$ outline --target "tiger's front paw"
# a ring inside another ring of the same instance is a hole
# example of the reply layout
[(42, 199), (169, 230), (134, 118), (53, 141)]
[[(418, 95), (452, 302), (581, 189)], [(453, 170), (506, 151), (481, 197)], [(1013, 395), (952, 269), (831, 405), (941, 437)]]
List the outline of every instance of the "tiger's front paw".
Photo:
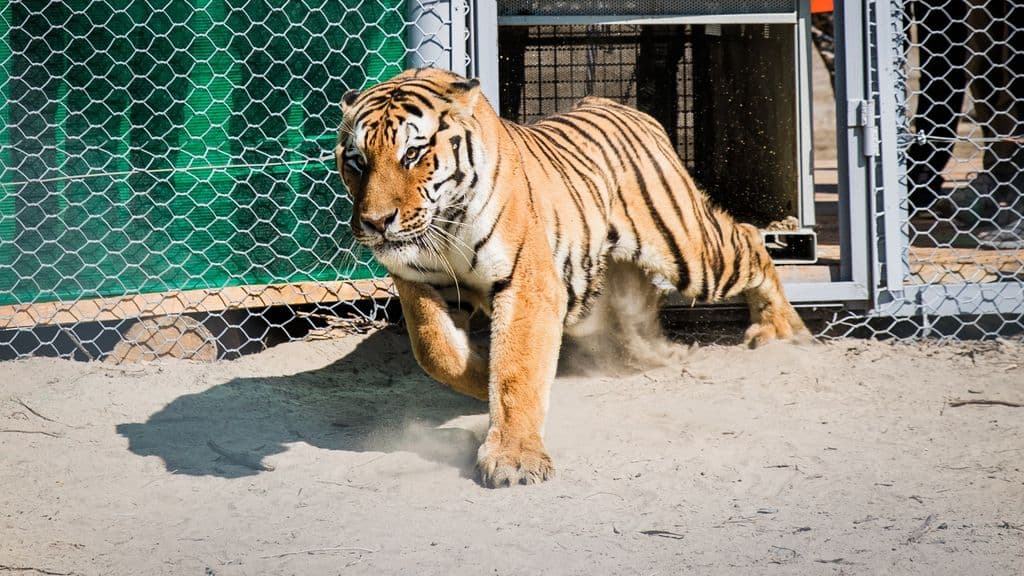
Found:
[(478, 452), (477, 466), (483, 486), (494, 488), (519, 484), (537, 484), (556, 476), (553, 463), (539, 440), (502, 443), (489, 437), (481, 446)]

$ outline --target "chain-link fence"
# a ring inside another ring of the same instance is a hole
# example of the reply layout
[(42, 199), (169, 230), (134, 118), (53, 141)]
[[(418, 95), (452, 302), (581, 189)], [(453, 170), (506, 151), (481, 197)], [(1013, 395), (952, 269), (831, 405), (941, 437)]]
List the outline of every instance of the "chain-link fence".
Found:
[(940, 3), (894, 0), (869, 4), (866, 53), (872, 101), (878, 130), (877, 152), (872, 165), (875, 245), (873, 310), (868, 314), (840, 314), (830, 329), (830, 333), (904, 337), (933, 336), (948, 338), (992, 337), (1024, 331), (1024, 4), (1005, 1), (950, 0)]
[(368, 252), (353, 244), (347, 226), (351, 205), (334, 170), (333, 149), (341, 114), (337, 101), (346, 90), (374, 84), (411, 65), (436, 63), (451, 53), (452, 33), (465, 34), (466, 7), (445, 2), (389, 0), (345, 1), (202, 0), (58, 2), (29, 0), (2, 4), (0, 23), (0, 359), (42, 353), (87, 358), (162, 353), (177, 345), (176, 355), (231, 355), (317, 326), (318, 309), (340, 307), (363, 317), (377, 316), (387, 300), (355, 302), (369, 296), (388, 296), (389, 286)]
[[(393, 0), (280, 2), (268, 0), (170, 0), (162, 3), (9, 1), (0, 14), (0, 359), (36, 354), (115, 360), (166, 355), (207, 358), (231, 356), (330, 327), (338, 315), (368, 322), (383, 317), (392, 293), (382, 271), (348, 236), (349, 202), (333, 169), (332, 150), (340, 114), (336, 101), (346, 90), (376, 83), (411, 65), (431, 64), (487, 76), (499, 65), (486, 40), (498, 32), (480, 24), (482, 7), (495, 14), (494, 3), (432, 0)], [(948, 1), (942, 4), (893, 0), (840, 4), (837, 76), (862, 82), (836, 81), (840, 114), (857, 133), (839, 167), (849, 175), (863, 162), (863, 187), (849, 179), (840, 200), (846, 242), (836, 291), (802, 289), (802, 302), (849, 303), (860, 311), (839, 313), (825, 330), (832, 335), (985, 337), (1024, 330), (1024, 130), (1021, 122), (1024, 93), (1023, 7), (1012, 2)], [(863, 222), (842, 203), (863, 203)]]

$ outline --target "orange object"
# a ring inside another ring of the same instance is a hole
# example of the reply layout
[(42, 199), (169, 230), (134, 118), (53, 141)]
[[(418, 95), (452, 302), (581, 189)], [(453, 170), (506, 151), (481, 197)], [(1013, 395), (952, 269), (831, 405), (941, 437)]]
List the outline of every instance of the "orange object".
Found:
[(811, 13), (833, 12), (833, 6), (833, 0), (810, 0), (810, 9)]

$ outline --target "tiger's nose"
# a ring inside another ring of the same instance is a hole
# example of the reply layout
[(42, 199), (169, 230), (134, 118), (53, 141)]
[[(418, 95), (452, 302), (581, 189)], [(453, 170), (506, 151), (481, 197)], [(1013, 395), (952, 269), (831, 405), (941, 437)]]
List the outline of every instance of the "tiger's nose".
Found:
[(390, 225), (396, 221), (398, 216), (398, 210), (396, 209), (391, 213), (380, 218), (375, 218), (363, 216), (360, 220), (365, 231), (376, 231), (383, 235)]

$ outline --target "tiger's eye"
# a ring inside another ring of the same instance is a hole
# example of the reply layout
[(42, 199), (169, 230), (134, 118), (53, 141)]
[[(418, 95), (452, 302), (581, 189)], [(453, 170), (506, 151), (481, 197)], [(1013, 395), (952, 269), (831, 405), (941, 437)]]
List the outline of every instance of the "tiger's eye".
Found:
[(415, 159), (419, 154), (419, 150), (415, 148), (409, 148), (405, 154), (405, 160), (411, 161)]

